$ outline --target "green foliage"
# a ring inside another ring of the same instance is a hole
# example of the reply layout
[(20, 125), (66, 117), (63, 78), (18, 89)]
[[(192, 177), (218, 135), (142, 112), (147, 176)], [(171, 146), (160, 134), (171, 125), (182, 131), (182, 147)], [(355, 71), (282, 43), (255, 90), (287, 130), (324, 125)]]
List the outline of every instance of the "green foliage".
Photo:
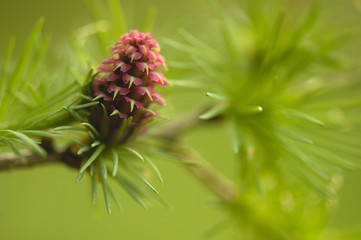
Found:
[[(89, 173), (92, 177), (92, 196), (93, 202), (95, 205), (97, 190), (97, 183), (101, 183), (108, 213), (111, 213), (111, 198), (120, 209), (120, 205), (107, 180), (112, 179), (120, 184), (123, 189), (142, 206), (146, 207), (147, 200), (154, 199), (161, 202), (163, 201), (158, 194), (158, 192), (152, 184), (146, 179), (145, 174), (148, 168), (154, 169), (156, 174), (160, 176), (159, 171), (150, 158), (146, 158), (140, 153), (141, 152), (130, 146), (137, 145), (137, 138), (125, 144), (119, 144), (118, 141), (125, 134), (132, 120), (131, 117), (123, 121), (122, 125), (118, 131), (111, 140), (105, 140), (102, 134), (96, 130), (94, 126), (84, 121), (88, 111), (77, 112), (98, 104), (97, 100), (92, 102), (69, 106), (64, 108), (72, 115), (74, 119), (81, 122), (78, 126), (64, 126), (53, 129), (61, 132), (65, 135), (67, 131), (73, 131), (85, 134), (78, 134), (78, 140), (74, 144), (79, 145), (79, 149), (76, 153), (83, 158), (83, 162), (79, 170), (77, 181), (81, 180), (85, 173)], [(148, 188), (154, 194), (150, 194), (143, 189), (142, 185)]]
[[(58, 70), (66, 67), (60, 64), (55, 72), (46, 65), (46, 54), (49, 43), (49, 37), (44, 37), (41, 32), (44, 20), (40, 19), (35, 25), (27, 40), (18, 60), (13, 54), (15, 43), (14, 39), (10, 39), (2, 64), (0, 79), (0, 130), (1, 144), (6, 145), (24, 162), (26, 161), (21, 149), (26, 148), (42, 156), (47, 154), (39, 145), (42, 138), (53, 138), (58, 136), (54, 133), (47, 130), (54, 127), (61, 122), (68, 122), (69, 116), (61, 112), (61, 106), (72, 100), (73, 96), (81, 87), (72, 83), (67, 86), (71, 81), (63, 79), (63, 75), (58, 75)], [(63, 83), (61, 88), (57, 88), (60, 78)]]
[[(181, 40), (177, 41), (166, 39), (166, 44), (184, 53), (181, 61), (174, 62), (169, 65), (178, 69), (178, 77), (189, 80), (189, 86), (196, 80), (202, 85), (212, 107), (198, 117), (203, 120), (225, 119), (229, 130), (232, 148), (237, 158), (237, 175), (236, 180), (239, 190), (239, 199), (232, 205), (226, 204), (230, 217), (219, 226), (233, 226), (239, 229), (240, 239), (321, 239), (320, 231), (324, 228), (330, 209), (325, 206), (336, 198), (337, 187), (342, 169), (360, 169), (361, 145), (359, 139), (361, 133), (359, 129), (361, 100), (358, 93), (360, 81), (353, 69), (355, 63), (347, 64), (336, 47), (340, 44), (333, 38), (325, 38), (324, 33), (325, 27), (318, 19), (320, 8), (316, 2), (302, 11), (287, 5), (287, 1), (232, 1), (227, 5), (215, 0), (208, 0), (209, 6), (213, 14), (216, 27), (212, 25), (213, 37), (204, 42), (184, 29), (180, 31)], [(322, 199), (307, 190), (304, 185), (314, 189)], [(276, 186), (270, 187), (270, 181)]]
[(342, 78), (332, 73), (346, 67), (334, 57), (337, 53), (333, 39), (324, 40), (321, 29), (317, 23), (319, 8), (316, 4), (311, 6), (300, 13), (288, 7), (281, 7), (285, 1), (268, 3), (264, 1), (239, 1), (240, 10), (234, 5), (230, 15), (217, 2), (210, 0), (209, 4), (217, 22), (218, 42), (203, 43), (185, 31), (181, 31), (184, 43), (167, 40), (168, 44), (192, 56), (193, 64), (186, 70), (207, 83), (208, 88), (215, 93), (207, 93), (208, 97), (214, 101), (214, 107), (199, 117), (203, 119), (210, 119), (220, 116), (227, 118), (231, 134), (233, 149), (239, 159), (239, 180), (243, 189), (256, 185), (261, 193), (260, 176), (271, 169), (280, 168), (287, 179), (290, 171), (298, 176), (325, 197), (332, 195), (326, 187), (333, 174), (337, 172), (339, 166), (350, 169), (359, 168), (360, 145), (356, 139), (361, 134), (357, 129), (359, 120), (352, 117), (360, 108), (360, 99), (351, 88), (358, 84), (358, 79), (345, 73)]

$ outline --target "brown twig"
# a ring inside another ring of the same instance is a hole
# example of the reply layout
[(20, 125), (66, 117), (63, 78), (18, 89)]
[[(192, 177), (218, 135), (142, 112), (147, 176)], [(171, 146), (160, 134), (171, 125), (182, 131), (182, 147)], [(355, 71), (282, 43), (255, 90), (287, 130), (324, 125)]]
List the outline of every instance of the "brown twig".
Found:
[(206, 161), (200, 156), (196, 153), (190, 150), (182, 151), (182, 153), (177, 153), (180, 159), (187, 162), (184, 166), (190, 172), (201, 182), (210, 190), (215, 194), (222, 200), (225, 202), (230, 203), (234, 202), (237, 198), (236, 188), (231, 181), (230, 181), (214, 168)]
[(199, 116), (210, 109), (209, 105), (208, 107), (205, 107), (198, 111), (192, 112), (179, 119), (175, 120), (163, 125), (161, 125), (150, 130), (149, 134), (155, 137), (158, 137), (169, 140), (173, 140), (179, 138), (183, 134), (201, 125), (214, 123), (218, 123), (224, 119), (220, 116), (206, 120), (199, 119)]
[(202, 120), (198, 117), (204, 112), (208, 111), (209, 107), (205, 107), (200, 111), (193, 112), (178, 120), (160, 127), (149, 134), (159, 138), (165, 142), (164, 146), (166, 146), (165, 151), (170, 152), (170, 154), (187, 163), (183, 165), (196, 177), (209, 189), (225, 202), (231, 202), (235, 200), (237, 196), (236, 195), (235, 187), (228, 179), (223, 176), (206, 161), (193, 151), (189, 149), (184, 149), (182, 145), (179, 144), (178, 140), (181, 135), (198, 126), (207, 123), (218, 123), (224, 119), (220, 116), (207, 120)]
[(12, 154), (7, 154), (9, 155), (2, 155), (0, 159), (0, 171), (8, 170), (12, 169), (21, 168), (27, 168), (29, 167), (42, 165), (48, 163), (60, 162), (60, 155), (58, 154), (50, 154), (46, 157), (42, 157), (31, 154), (26, 154), (29, 155), (24, 154), (26, 158), (26, 162), (21, 162), (17, 157)]
[(49, 163), (63, 163), (70, 167), (74, 168), (79, 169), (81, 164), (81, 157), (76, 154), (76, 152), (78, 147), (76, 145), (72, 145), (64, 151), (58, 152), (54, 149), (53, 142), (51, 139), (44, 138), (41, 143), (41, 147), (47, 152), (47, 156), (43, 157), (33, 154), (32, 152), (26, 151), (22, 153), (26, 160), (25, 162), (20, 161), (20, 160), (16, 155), (12, 154), (4, 154), (0, 156), (0, 171), (2, 171), (20, 168), (26, 168), (34, 166), (37, 166)]

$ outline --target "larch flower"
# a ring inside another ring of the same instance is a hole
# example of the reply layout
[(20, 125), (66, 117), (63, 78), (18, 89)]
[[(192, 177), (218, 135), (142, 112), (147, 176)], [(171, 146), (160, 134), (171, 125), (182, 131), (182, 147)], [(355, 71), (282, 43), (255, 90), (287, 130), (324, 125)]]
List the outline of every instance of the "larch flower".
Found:
[(90, 123), (101, 132), (104, 139), (107, 140), (111, 139), (117, 130), (121, 127), (124, 120), (131, 119), (131, 124), (127, 134), (116, 141), (124, 142), (138, 126), (156, 115), (149, 107), (152, 102), (161, 105), (165, 104), (163, 96), (154, 90), (155, 85), (164, 87), (168, 85), (164, 76), (158, 69), (166, 67), (165, 58), (159, 54), (160, 48), (156, 40), (153, 39), (151, 34), (147, 33), (142, 33), (137, 30), (132, 30), (128, 33), (122, 35), (120, 40), (110, 47), (112, 54), (103, 60), (97, 69), (99, 72), (94, 78), (92, 85), (92, 96), (101, 103), (92, 112), (90, 118)]

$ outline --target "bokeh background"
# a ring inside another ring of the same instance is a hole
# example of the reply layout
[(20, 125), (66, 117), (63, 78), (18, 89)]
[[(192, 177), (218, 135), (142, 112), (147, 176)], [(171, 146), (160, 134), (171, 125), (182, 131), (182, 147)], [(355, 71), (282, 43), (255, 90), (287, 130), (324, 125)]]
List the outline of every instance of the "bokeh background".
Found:
[[(173, 162), (161, 160), (157, 163), (163, 175), (165, 183), (157, 188), (170, 205), (169, 209), (157, 205), (145, 210), (134, 202), (130, 197), (119, 188), (117, 193), (124, 210), (115, 209), (110, 216), (106, 212), (101, 194), (98, 197), (98, 203), (94, 206), (91, 202), (91, 194), (90, 181), (85, 178), (80, 183), (76, 183), (77, 172), (59, 164), (54, 164), (28, 169), (23, 169), (0, 173), (0, 239), (18, 240), (23, 239), (127, 239), (132, 240), (205, 239), (207, 232), (223, 218), (222, 213), (218, 210), (216, 199), (179, 164)], [(44, 32), (50, 34), (53, 40), (51, 50), (56, 54), (60, 52), (69, 35), (79, 28), (92, 21), (82, 1), (74, 0), (51, 1), (47, 0), (20, 1), (0, 0), (0, 52), (2, 56), (9, 36), (16, 36), (18, 48), (15, 52), (20, 52), (22, 45), (36, 20), (45, 16), (45, 25)], [(158, 39), (176, 36), (176, 29), (182, 27), (196, 34), (202, 26), (199, 16), (210, 14), (204, 0), (134, 0), (123, 1), (126, 17), (135, 26), (139, 23), (142, 15), (148, 7), (156, 7), (157, 17), (153, 35)], [(201, 128), (184, 136), (184, 140), (198, 151), (210, 162), (223, 173), (232, 177), (233, 173), (234, 160), (230, 150), (227, 131), (221, 127), (216, 126), (209, 128)], [(337, 227), (346, 227), (350, 232), (350, 236), (361, 229), (361, 172), (346, 172), (343, 186), (340, 190), (338, 207), (329, 222), (329, 232), (337, 233)], [(361, 26), (361, 0), (329, 0), (323, 7), (331, 26), (336, 23), (344, 22), (356, 28)], [(174, 90), (175, 96), (169, 96), (169, 106), (163, 111), (164, 115), (172, 116), (179, 115), (195, 104), (191, 101), (201, 102), (207, 100), (203, 91), (186, 92), (184, 90)], [(352, 42), (343, 50), (352, 57), (361, 53), (360, 42)], [(209, 239), (234, 239), (234, 233), (230, 230), (225, 230)], [(193, 97), (180, 98), (183, 92)]]

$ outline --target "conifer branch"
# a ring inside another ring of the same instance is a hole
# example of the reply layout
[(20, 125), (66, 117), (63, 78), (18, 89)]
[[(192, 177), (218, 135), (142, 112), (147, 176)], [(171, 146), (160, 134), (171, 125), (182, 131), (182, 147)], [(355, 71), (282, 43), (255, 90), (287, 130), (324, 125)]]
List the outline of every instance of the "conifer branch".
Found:
[(158, 137), (162, 139), (172, 140), (177, 139), (181, 135), (196, 127), (203, 126), (204, 124), (220, 122), (224, 117), (218, 116), (205, 120), (198, 117), (207, 112), (212, 106), (206, 106), (183, 117), (171, 122), (153, 129), (149, 129), (149, 134), (153, 136)]
[(231, 203), (237, 200), (237, 196), (234, 184), (225, 177), (197, 154), (190, 152), (192, 151), (188, 151), (180, 154), (180, 158), (187, 162), (191, 162), (191, 164), (185, 164), (186, 169), (196, 177), (199, 181), (216, 195), (222, 200), (227, 203)]
[(21, 162), (16, 155), (12, 154), (4, 154), (0, 156), (0, 172), (9, 170), (39, 166), (50, 163), (62, 163), (72, 168), (79, 169), (81, 162), (80, 157), (74, 154), (68, 148), (66, 151), (59, 153), (53, 153), (49, 154), (45, 157), (39, 156), (32, 153), (23, 153), (26, 159), (26, 162)]
[[(230, 202), (236, 198), (235, 189), (231, 182), (222, 175), (208, 163), (199, 156), (188, 149), (184, 149), (182, 145), (178, 144), (177, 139), (188, 130), (201, 125), (207, 122), (214, 122), (222, 119), (220, 117), (204, 121), (199, 119), (199, 115), (207, 110), (209, 108), (203, 108), (203, 110), (192, 113), (177, 121), (173, 122), (153, 133), (155, 135), (164, 141), (168, 151), (173, 155), (185, 162), (184, 166), (209, 189), (213, 192), (221, 199), (226, 202)], [(27, 160), (26, 162), (21, 162), (15, 154), (8, 154), (0, 155), (0, 171), (4, 171), (21, 168), (28, 168), (34, 166), (38, 166), (49, 163), (63, 163), (75, 169), (79, 169), (81, 161), (80, 156), (75, 154), (76, 151), (70, 147), (62, 152), (56, 152), (50, 140), (43, 140), (41, 145), (48, 153), (47, 157), (37, 156), (30, 152), (22, 153)], [(172, 146), (172, 148), (167, 147)]]
[(27, 156), (24, 154), (26, 158), (26, 162), (23, 162), (18, 159), (18, 157), (13, 154), (7, 154), (1, 155), (0, 160), (0, 171), (4, 171), (9, 170), (20, 168), (27, 168), (35, 166), (39, 166), (44, 164), (51, 163), (60, 162), (61, 156), (60, 154), (51, 154), (46, 156), (48, 157), (43, 157), (35, 155), (31, 154), (33, 153), (28, 153)]
[(79, 169), (81, 162), (81, 157), (75, 154), (74, 145), (65, 150), (61, 152), (57, 152), (54, 148), (52, 140), (48, 139), (43, 139), (40, 145), (47, 153), (46, 157), (39, 156), (29, 151), (22, 152), (22, 154), (26, 160), (25, 162), (20, 160), (15, 154), (0, 154), (0, 171), (4, 171), (21, 168), (27, 168), (35, 166), (40, 166), (44, 164), (53, 163), (63, 163), (72, 168)]

